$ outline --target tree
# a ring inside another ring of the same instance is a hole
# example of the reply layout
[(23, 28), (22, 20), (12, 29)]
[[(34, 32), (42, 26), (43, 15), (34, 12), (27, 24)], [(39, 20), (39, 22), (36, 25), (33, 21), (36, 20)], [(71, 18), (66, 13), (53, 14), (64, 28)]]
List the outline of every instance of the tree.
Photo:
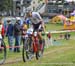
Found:
[(3, 0), (1, 0), (0, 3), (0, 11), (3, 11)]
[(4, 0), (4, 3), (3, 4), (5, 9), (7, 10), (11, 10), (11, 9), (13, 5), (12, 4), (12, 0)]
[(0, 11), (7, 11), (12, 9), (13, 4), (11, 3), (14, 1), (10, 0), (0, 0)]

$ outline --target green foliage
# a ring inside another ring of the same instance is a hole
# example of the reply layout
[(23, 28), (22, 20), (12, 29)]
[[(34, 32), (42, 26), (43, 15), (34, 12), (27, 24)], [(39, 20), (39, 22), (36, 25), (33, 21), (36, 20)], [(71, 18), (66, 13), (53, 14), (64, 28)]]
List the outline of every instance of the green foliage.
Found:
[(4, 11), (5, 10), (6, 11), (12, 8), (12, 0), (0, 0), (0, 11)]

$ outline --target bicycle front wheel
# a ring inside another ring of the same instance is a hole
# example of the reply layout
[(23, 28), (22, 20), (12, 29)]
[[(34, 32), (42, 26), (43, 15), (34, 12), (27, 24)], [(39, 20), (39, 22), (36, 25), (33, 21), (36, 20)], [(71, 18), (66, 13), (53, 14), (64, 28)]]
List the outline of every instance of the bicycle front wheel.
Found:
[(3, 64), (5, 62), (6, 58), (6, 48), (5, 44), (3, 40), (0, 40), (0, 64)]
[(24, 62), (27, 62), (25, 61), (30, 60), (30, 58), (32, 54), (30, 50), (30, 46), (31, 42), (30, 38), (26, 38), (25, 43), (23, 44), (22, 57)]

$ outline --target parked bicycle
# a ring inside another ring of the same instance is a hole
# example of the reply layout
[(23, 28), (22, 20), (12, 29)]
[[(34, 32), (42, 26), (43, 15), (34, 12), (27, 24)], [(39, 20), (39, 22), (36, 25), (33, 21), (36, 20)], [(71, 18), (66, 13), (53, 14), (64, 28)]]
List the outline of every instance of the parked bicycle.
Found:
[[(26, 62), (28, 60), (32, 59), (34, 56), (34, 54), (36, 58), (38, 61), (39, 57), (41, 57), (42, 56), (44, 51), (45, 41), (43, 38), (42, 42), (43, 40), (42, 44), (40, 44), (37, 31), (33, 32), (33, 29), (31, 28), (30, 27), (27, 31), (25, 38), (26, 38), (25, 41), (25, 43), (23, 45), (23, 49), (22, 53), (23, 61)], [(32, 38), (33, 36), (34, 40)]]

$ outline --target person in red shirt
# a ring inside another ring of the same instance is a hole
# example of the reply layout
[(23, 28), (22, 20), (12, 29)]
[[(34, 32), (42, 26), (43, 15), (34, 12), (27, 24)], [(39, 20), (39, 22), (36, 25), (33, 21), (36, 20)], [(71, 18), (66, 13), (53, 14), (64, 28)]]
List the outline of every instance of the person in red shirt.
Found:
[(4, 38), (5, 32), (4, 26), (1, 18), (0, 19), (0, 33), (2, 37), (3, 38)]
[(52, 38), (51, 37), (51, 35), (50, 31), (47, 35), (48, 39)]

